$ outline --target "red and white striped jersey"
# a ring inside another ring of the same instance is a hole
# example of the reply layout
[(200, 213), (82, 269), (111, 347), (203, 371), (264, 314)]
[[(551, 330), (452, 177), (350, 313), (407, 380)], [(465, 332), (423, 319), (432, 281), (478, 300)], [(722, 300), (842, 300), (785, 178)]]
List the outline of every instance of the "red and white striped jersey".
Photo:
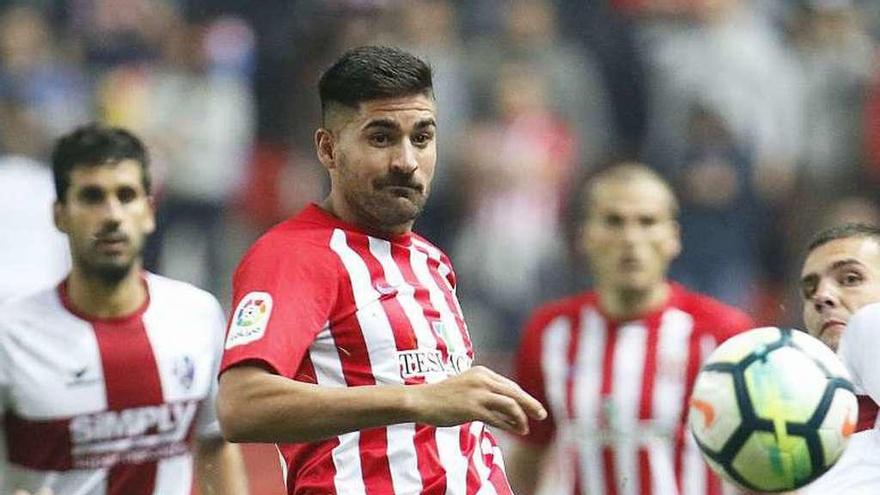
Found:
[(220, 437), (219, 427), (214, 410), (215, 386), (222, 351), (225, 317), (215, 297), (192, 286), (151, 274), (143, 275), (149, 298), (139, 310), (124, 318), (98, 319), (79, 314), (68, 302), (64, 285), (4, 304), (0, 321), (0, 434), (8, 448), (7, 458), (0, 458), (0, 470), (6, 474), (0, 493), (9, 494), (20, 488), (34, 493), (48, 487), (58, 494), (97, 495), (190, 495), (193, 469), (192, 444), (195, 437)]
[[(438, 382), (467, 369), (473, 360), (471, 342), (456, 295), (456, 280), (449, 259), (438, 249), (414, 233), (386, 239), (370, 236), (313, 205), (267, 233), (254, 245), (241, 262), (234, 279), (235, 309), (231, 319), (221, 371), (242, 363), (257, 362), (285, 378), (331, 387), (352, 387), (374, 385), (411, 385)], [(288, 494), (435, 494), (510, 493), (496, 440), (479, 421), (451, 427), (407, 423), (349, 433), (328, 440), (303, 444), (279, 444)]]
[(690, 292), (672, 283), (670, 297), (663, 308), (632, 321), (613, 321), (599, 310), (595, 293), (578, 295), (540, 308), (527, 324), (516, 359), (516, 377), (521, 386), (547, 405), (550, 416), (546, 421), (530, 423), (530, 433), (522, 440), (537, 445), (549, 445), (554, 438), (561, 469), (553, 493), (641, 495), (720, 494), (720, 481), (706, 466), (692, 437), (686, 430), (687, 401), (700, 364), (717, 344), (733, 334), (752, 327), (750, 319), (739, 311), (707, 297)]

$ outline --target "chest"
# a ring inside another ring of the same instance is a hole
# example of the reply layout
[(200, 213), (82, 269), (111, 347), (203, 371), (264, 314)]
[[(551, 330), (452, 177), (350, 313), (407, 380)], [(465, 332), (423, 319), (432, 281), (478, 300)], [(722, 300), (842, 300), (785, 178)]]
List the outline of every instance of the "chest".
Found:
[(693, 353), (694, 321), (684, 313), (669, 312), (654, 322), (639, 321), (620, 325), (610, 324), (597, 315), (588, 312), (578, 320), (561, 325), (549, 332), (543, 349), (545, 386), (555, 417), (593, 429), (627, 431), (643, 428), (668, 431), (681, 422), (689, 383), (693, 372), (691, 360), (700, 358)]
[(63, 318), (34, 321), (8, 342), (6, 351), (12, 362), (9, 369), (13, 370), (9, 395), (12, 408), (18, 416), (34, 418), (62, 418), (109, 410), (123, 411), (182, 401), (198, 401), (206, 397), (211, 387), (217, 351), (209, 330), (204, 324), (184, 318), (163, 322), (146, 315), (141, 321), (120, 325), (104, 325)]

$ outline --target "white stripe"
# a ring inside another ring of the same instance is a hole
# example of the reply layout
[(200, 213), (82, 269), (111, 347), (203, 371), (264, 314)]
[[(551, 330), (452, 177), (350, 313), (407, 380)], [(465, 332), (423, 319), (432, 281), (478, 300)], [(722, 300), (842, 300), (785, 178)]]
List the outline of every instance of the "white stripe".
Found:
[(287, 486), (288, 476), (288, 466), (286, 461), (278, 445), (279, 444), (274, 444), (277, 454), (278, 452), (283, 484), (284, 482), (284, 486)]
[(676, 488), (675, 469), (675, 445), (672, 435), (679, 427), (686, 391), (687, 366), (690, 356), (689, 342), (694, 326), (694, 320), (691, 315), (673, 307), (663, 314), (658, 332), (655, 379), (652, 399), (653, 431), (667, 435), (668, 440), (658, 442), (655, 435), (648, 435), (648, 448), (653, 484), (653, 493), (657, 494), (668, 493)]
[[(685, 442), (683, 456), (683, 471), (682, 476), (683, 494), (690, 495), (702, 494), (706, 492), (707, 477), (708, 477), (707, 465), (703, 459), (698, 447), (689, 430), (685, 430)], [(708, 336), (703, 336), (699, 342), (699, 350), (700, 354), (698, 358), (701, 363), (714, 350), (716, 343), (712, 337)]]
[(611, 397), (613, 408), (610, 419), (612, 431), (620, 433), (615, 442), (616, 476), (620, 495), (636, 495), (640, 492), (638, 451), (639, 443), (639, 412), (642, 386), (644, 379), (644, 366), (646, 354), (647, 329), (643, 321), (624, 324), (617, 328), (617, 337), (612, 366), (612, 390)]
[(163, 459), (158, 461), (153, 495), (168, 495), (172, 494), (187, 495), (190, 493), (193, 476), (193, 458), (191, 454), (187, 454), (171, 458)]
[(544, 331), (540, 345), (541, 355), (540, 361), (543, 375), (543, 382), (547, 403), (546, 405), (553, 415), (557, 427), (556, 438), (570, 440), (556, 442), (557, 454), (560, 461), (559, 478), (554, 485), (558, 487), (565, 487), (567, 491), (571, 491), (575, 478), (573, 471), (573, 463), (571, 457), (571, 448), (577, 448), (576, 434), (571, 430), (572, 423), (568, 416), (566, 401), (566, 381), (568, 374), (575, 371), (569, 367), (567, 355), (571, 340), (571, 319), (561, 316), (550, 322)]
[(577, 440), (580, 444), (580, 462), (583, 485), (581, 491), (587, 493), (605, 493), (604, 471), (601, 467), (602, 463), (602, 439), (597, 438), (600, 401), (603, 359), (607, 334), (607, 325), (599, 313), (591, 308), (585, 308), (582, 313), (579, 345), (576, 356), (576, 373), (573, 387), (575, 416), (581, 421)]
[[(352, 432), (338, 437), (339, 443), (331, 453), (336, 472), (334, 479), (334, 485), (337, 493), (358, 495), (366, 492), (363, 479), (359, 453), (359, 432)], [(341, 362), (335, 350), (335, 344), (328, 326), (319, 333), (309, 350), (309, 355), (313, 365), (317, 384), (323, 386), (340, 387), (345, 386)], [(316, 350), (316, 346), (324, 346), (333, 347), (333, 352)]]
[(462, 455), (460, 441), (460, 432), (464, 425), (449, 427), (440, 427), (436, 428), (435, 437), (439, 456), (443, 467), (446, 471), (446, 495), (452, 495), (467, 494), (467, 489), (466, 479), (467, 471), (467, 459)]
[[(344, 231), (336, 229), (331, 239), (331, 247), (339, 256), (349, 275), (356, 305), (358, 309), (356, 314), (367, 349), (373, 374), (378, 384), (403, 384), (397, 354), (397, 348), (391, 323), (380, 301), (381, 294), (374, 288), (372, 277), (367, 265), (360, 255), (348, 246)], [(386, 428), (388, 461), (395, 493), (416, 493), (421, 491), (422, 485), (414, 442), (414, 424), (403, 424)], [(383, 242), (369, 238), (370, 249)], [(390, 257), (390, 246), (384, 246)]]
[(497, 495), (495, 488), (489, 480), (491, 469), (485, 463), (483, 456), (483, 433), (484, 425), (480, 422), (475, 421), (470, 424), (469, 433), (472, 437), (475, 446), (473, 450), (472, 459), (480, 481), (480, 486), (477, 495)]

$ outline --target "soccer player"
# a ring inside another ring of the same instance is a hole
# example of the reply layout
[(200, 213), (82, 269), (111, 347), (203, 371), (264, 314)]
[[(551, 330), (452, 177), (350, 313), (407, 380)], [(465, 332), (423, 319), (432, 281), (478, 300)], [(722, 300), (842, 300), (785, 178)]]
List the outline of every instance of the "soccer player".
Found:
[(221, 356), (225, 318), (216, 298), (187, 284), (142, 271), (141, 253), (145, 238), (154, 228), (147, 152), (138, 138), (123, 129), (88, 125), (58, 139), (51, 158), (57, 197), (54, 207), (55, 225), (68, 236), (73, 265), (68, 276), (56, 287), (6, 303), (0, 325), (0, 433), (9, 448), (7, 457), (0, 459), (0, 470), (6, 474), (0, 493), (27, 492), (87, 495), (190, 495), (194, 461), (202, 494), (246, 494), (247, 488), (239, 449), (223, 441), (215, 415), (216, 374)]
[(804, 494), (846, 493), (869, 494), (880, 493), (880, 462), (876, 454), (880, 449), (880, 438), (877, 401), (880, 397), (880, 375), (876, 357), (880, 356), (876, 331), (880, 326), (880, 305), (871, 303), (880, 303), (880, 227), (861, 224), (846, 224), (821, 231), (810, 244), (801, 274), (800, 287), (803, 303), (803, 319), (807, 331), (838, 352), (852, 377), (858, 393), (859, 417), (855, 432), (841, 458), (826, 474), (797, 493)]
[(677, 201), (669, 185), (659, 175), (643, 164), (624, 162), (599, 171), (586, 185), (583, 198), (584, 216), (581, 241), (594, 279), (594, 290), (548, 304), (536, 310), (526, 326), (516, 360), (516, 381), (548, 407), (549, 420), (531, 424), (529, 434), (523, 437), (509, 457), (508, 468), (515, 492), (525, 495), (535, 493), (550, 445), (554, 443), (558, 475), (553, 481), (553, 494), (719, 494), (721, 481), (708, 469), (685, 425), (689, 393), (701, 363), (715, 346), (735, 333), (753, 327), (746, 314), (703, 295), (696, 294), (667, 279), (668, 264), (680, 253), (679, 227), (676, 221)]
[(394, 48), (367, 46), (348, 51), (322, 75), (319, 85), (324, 124), (314, 133), (318, 159), (330, 173), (330, 196), (270, 230), (246, 253), (234, 277), (234, 305), (221, 370), (218, 409), (223, 432), (230, 441), (275, 442), (282, 456), (288, 494), (333, 493), (429, 494), (510, 493), (497, 443), (485, 424), (518, 434), (528, 431), (527, 418), (539, 419), (546, 414), (540, 404), (509, 380), (485, 368), (471, 366), (474, 357), (469, 334), (456, 294), (456, 275), (447, 256), (411, 229), (428, 196), (436, 160), (436, 110), (430, 69), (422, 60)]

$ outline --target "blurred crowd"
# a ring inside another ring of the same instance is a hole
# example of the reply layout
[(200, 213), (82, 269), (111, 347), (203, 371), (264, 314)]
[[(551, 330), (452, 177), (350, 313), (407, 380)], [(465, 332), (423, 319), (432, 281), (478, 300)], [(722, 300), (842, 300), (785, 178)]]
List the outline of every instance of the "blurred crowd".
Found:
[[(842, 219), (880, 222), (880, 2), (867, 0), (459, 0), (34, 0), (26, 2), (0, 1), (0, 161), (0, 259), (63, 259), (30, 247), (55, 242), (50, 222), (51, 185), (46, 165), (52, 138), (89, 119), (128, 127), (144, 137), (152, 151), (160, 227), (147, 248), (146, 261), (150, 269), (206, 287), (228, 304), (230, 274), (245, 247), (263, 230), (325, 194), (327, 181), (313, 153), (312, 134), (320, 116), (316, 85), (320, 73), (344, 48), (367, 43), (394, 44), (424, 57), (435, 69), (440, 163), (430, 204), (415, 228), (451, 255), (459, 275), (461, 299), (480, 353), (502, 355), (515, 345), (523, 318), (537, 303), (590, 285), (577, 247), (573, 196), (586, 173), (608, 160), (636, 159), (655, 167), (674, 182), (681, 197), (684, 252), (673, 267), (674, 279), (747, 310), (763, 323), (797, 324), (799, 320), (792, 273), (800, 261), (804, 239), (818, 229)], [(0, 298), (51, 275), (16, 276), (16, 284), (0, 284)]]

